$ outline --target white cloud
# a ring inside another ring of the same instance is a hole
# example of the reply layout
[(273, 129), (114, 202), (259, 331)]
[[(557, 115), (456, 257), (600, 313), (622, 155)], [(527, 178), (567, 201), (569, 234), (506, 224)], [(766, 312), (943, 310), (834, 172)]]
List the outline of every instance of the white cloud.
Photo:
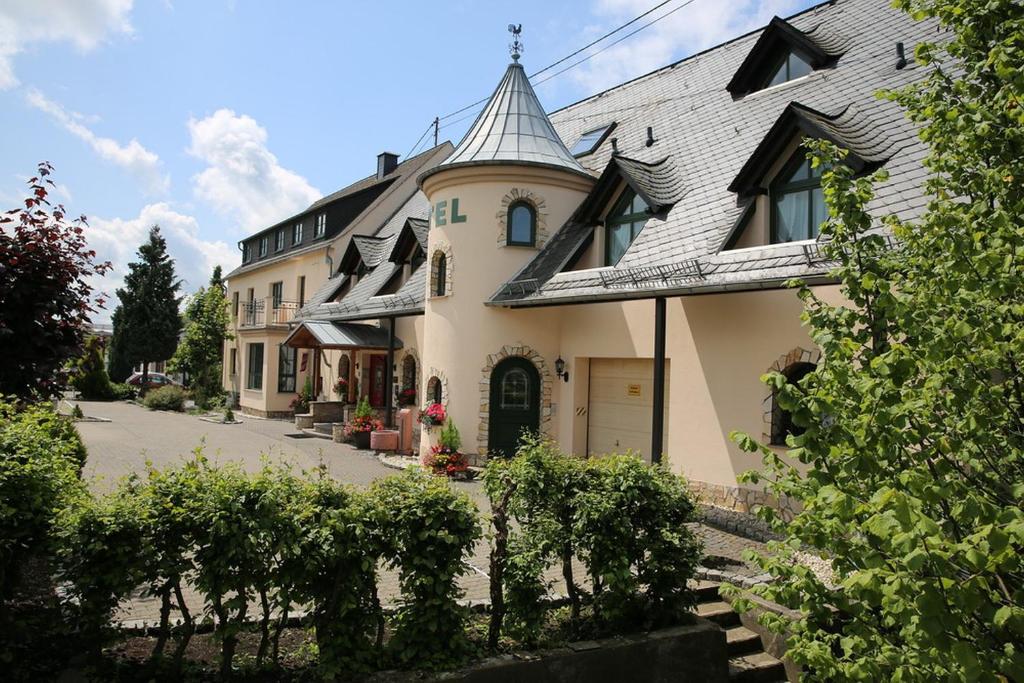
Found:
[(162, 193), (168, 191), (170, 182), (169, 177), (161, 172), (161, 166), (159, 156), (146, 148), (133, 138), (126, 144), (122, 144), (110, 138), (99, 136), (82, 122), (90, 119), (76, 112), (69, 111), (36, 89), (29, 89), (26, 94), (26, 100), (33, 107), (47, 114), (68, 131), (85, 142), (103, 159), (125, 169), (137, 177), (151, 193)]
[[(775, 15), (786, 16), (797, 9), (799, 3), (794, 0), (737, 0), (731, 3), (720, 0), (695, 0), (694, 2), (619, 44), (599, 54), (568, 73), (586, 92), (597, 92), (663, 66), (683, 56), (694, 53), (765, 25)], [(650, 8), (651, 0), (599, 0), (595, 12), (608, 20), (608, 25), (614, 26), (640, 14)], [(677, 5), (669, 5), (627, 29), (622, 35), (655, 18), (663, 15)]]
[(19, 84), (13, 68), (13, 58), (34, 43), (53, 42), (70, 42), (83, 51), (92, 50), (110, 34), (132, 34), (132, 27), (128, 19), (134, 0), (0, 0), (0, 90), (9, 89)]
[(189, 153), (204, 161), (209, 166), (193, 177), (195, 195), (211, 204), (217, 212), (238, 222), (240, 228), (247, 231), (264, 227), (304, 208), (320, 197), (321, 193), (300, 175), (281, 166), (267, 146), (267, 131), (248, 115), (238, 115), (230, 109), (221, 109), (206, 118), (189, 120), (188, 127), (191, 138)]
[(159, 225), (168, 245), (168, 252), (175, 261), (176, 274), (183, 280), (182, 293), (190, 293), (207, 284), (214, 267), (221, 264), (225, 274), (240, 262), (240, 254), (237, 248), (222, 241), (207, 241), (200, 238), (198, 223), (194, 217), (177, 212), (165, 201), (144, 206), (137, 217), (126, 219), (91, 218), (86, 229), (86, 235), (90, 248), (96, 251), (98, 261), (110, 261), (114, 267), (105, 276), (94, 282), (95, 287), (110, 297), (107, 309), (99, 312), (96, 322), (107, 322), (117, 304), (116, 289), (122, 286), (130, 262), (135, 260), (138, 247), (147, 239), (148, 232), (153, 225)]

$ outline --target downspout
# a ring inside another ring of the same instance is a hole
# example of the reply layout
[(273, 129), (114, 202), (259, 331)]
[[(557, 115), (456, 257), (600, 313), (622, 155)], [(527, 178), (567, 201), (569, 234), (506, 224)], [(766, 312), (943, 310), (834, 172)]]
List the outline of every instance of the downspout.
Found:
[(385, 377), (384, 398), (386, 409), (386, 425), (389, 429), (394, 426), (393, 419), (393, 403), (392, 398), (394, 374), (394, 357), (396, 338), (395, 332), (396, 322), (395, 317), (389, 317), (388, 351)]
[(651, 459), (653, 464), (661, 463), (663, 450), (664, 412), (665, 404), (665, 352), (666, 330), (666, 299), (658, 296), (655, 300), (654, 362), (654, 375)]

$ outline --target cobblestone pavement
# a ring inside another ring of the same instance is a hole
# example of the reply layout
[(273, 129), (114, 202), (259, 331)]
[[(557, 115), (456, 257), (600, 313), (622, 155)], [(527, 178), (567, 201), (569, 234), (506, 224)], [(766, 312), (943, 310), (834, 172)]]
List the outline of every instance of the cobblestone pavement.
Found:
[[(287, 436), (297, 431), (290, 421), (264, 420), (238, 414), (242, 424), (228, 425), (209, 423), (191, 415), (153, 411), (125, 402), (79, 402), (86, 416), (109, 418), (111, 422), (81, 422), (76, 425), (89, 451), (84, 474), (94, 492), (101, 493), (112, 490), (119, 478), (132, 473), (145, 473), (147, 460), (157, 467), (173, 466), (188, 457), (193, 449), (201, 445), (212, 462), (236, 462), (249, 471), (258, 471), (264, 458), (289, 463), (297, 469), (310, 470), (324, 463), (332, 476), (347, 483), (364, 486), (379, 478), (395, 474), (395, 470), (381, 464), (373, 453), (323, 439), (313, 438), (294, 439)], [(703, 538), (708, 555), (737, 562), (721, 568), (751, 576), (757, 571), (741, 561), (741, 553), (744, 548), (763, 549), (763, 544), (695, 523), (691, 528)], [(467, 599), (477, 601), (488, 598), (488, 544), (482, 540), (474, 549), (469, 572), (459, 580)], [(158, 600), (138, 595), (122, 607), (119, 617), (122, 621), (154, 623), (160, 617)], [(394, 603), (399, 595), (398, 577), (394, 571), (383, 571), (380, 577), (380, 596), (386, 604)], [(452, 486), (470, 496), (484, 514), (489, 514), (489, 506), (480, 482), (453, 482)], [(185, 597), (192, 613), (201, 613), (202, 598), (189, 589)], [(548, 572), (559, 590), (561, 574), (557, 567)], [(582, 578), (582, 569), (576, 568), (576, 575)]]

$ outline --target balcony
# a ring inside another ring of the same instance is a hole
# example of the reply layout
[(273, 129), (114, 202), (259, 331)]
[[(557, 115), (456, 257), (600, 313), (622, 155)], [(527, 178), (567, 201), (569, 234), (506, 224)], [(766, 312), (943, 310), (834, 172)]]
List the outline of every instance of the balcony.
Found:
[(264, 299), (240, 303), (237, 323), (238, 329), (251, 329), (281, 327), (286, 327), (300, 307), (299, 303), (294, 301), (274, 300), (271, 296)]

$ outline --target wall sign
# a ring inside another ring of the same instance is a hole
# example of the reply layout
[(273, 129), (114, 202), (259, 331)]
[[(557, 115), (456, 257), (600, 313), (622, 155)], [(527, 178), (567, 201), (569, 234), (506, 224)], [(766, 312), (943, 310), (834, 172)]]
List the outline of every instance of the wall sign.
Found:
[(641, 397), (641, 384), (629, 384), (627, 387), (627, 395), (631, 397)]
[(459, 213), (459, 198), (451, 198), (450, 212), (449, 216), (449, 206), (448, 200), (442, 200), (434, 204), (431, 208), (431, 213), (434, 219), (434, 226), (440, 226), (445, 225), (449, 222), (454, 224), (466, 222), (467, 216)]

